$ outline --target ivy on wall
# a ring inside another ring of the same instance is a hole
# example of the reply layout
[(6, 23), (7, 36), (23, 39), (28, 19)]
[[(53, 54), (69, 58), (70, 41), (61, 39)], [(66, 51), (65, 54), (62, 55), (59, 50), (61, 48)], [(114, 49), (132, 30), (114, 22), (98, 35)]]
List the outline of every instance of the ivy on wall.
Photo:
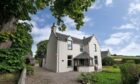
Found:
[(0, 72), (15, 72), (19, 71), (24, 68), (25, 64), (25, 59), (30, 52), (31, 54), (31, 47), (33, 40), (32, 42), (32, 38), (30, 34), (31, 30), (31, 25), (24, 23), (21, 24), (20, 22), (18, 25), (17, 23), (17, 29), (15, 33), (0, 33), (0, 42), (6, 42), (4, 41), (8, 40), (12, 41), (12, 45), (11, 48), (5, 49), (0, 49)]

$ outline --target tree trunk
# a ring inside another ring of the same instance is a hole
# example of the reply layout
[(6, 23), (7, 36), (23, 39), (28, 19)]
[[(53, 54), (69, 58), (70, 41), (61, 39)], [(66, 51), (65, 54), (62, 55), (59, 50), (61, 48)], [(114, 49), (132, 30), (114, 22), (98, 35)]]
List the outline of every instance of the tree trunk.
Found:
[[(0, 34), (3, 33), (12, 33), (16, 32), (16, 23), (17, 21), (15, 17), (12, 17), (11, 20), (10, 19), (7, 23), (3, 23), (0, 27)], [(0, 49), (3, 49), (10, 48), (12, 44), (12, 41), (8, 40), (4, 42), (0, 42)]]

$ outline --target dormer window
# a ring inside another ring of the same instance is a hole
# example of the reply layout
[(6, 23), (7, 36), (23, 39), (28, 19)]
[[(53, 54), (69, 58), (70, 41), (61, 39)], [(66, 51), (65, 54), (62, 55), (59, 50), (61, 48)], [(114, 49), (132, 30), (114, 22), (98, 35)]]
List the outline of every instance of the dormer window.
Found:
[(72, 50), (73, 46), (72, 42), (72, 38), (70, 36), (67, 41), (67, 44), (68, 50)]

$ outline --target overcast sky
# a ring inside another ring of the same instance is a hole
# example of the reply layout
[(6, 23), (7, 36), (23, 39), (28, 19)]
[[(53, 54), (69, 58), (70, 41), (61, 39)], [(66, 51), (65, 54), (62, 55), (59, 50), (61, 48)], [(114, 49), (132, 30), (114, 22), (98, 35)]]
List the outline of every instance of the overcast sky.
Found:
[[(64, 17), (65, 22), (67, 25), (68, 29), (64, 32), (63, 33), (74, 36), (80, 38), (81, 38), (84, 36), (89, 36), (94, 34), (97, 38), (102, 50), (108, 50), (108, 49), (113, 53), (119, 54), (134, 55), (140, 55), (140, 0), (96, 0), (96, 3), (91, 6), (88, 11), (88, 12), (85, 13), (85, 20), (84, 18), (85, 25), (80, 29), (82, 30), (78, 31), (75, 28), (75, 24), (72, 19), (71, 19), (68, 17)], [(32, 49), (34, 54), (35, 54), (36, 48), (36, 44), (41, 41), (44, 40), (48, 39), (50, 34), (50, 28), (53, 23), (55, 20), (53, 16), (51, 16), (51, 12), (46, 8), (46, 9), (40, 11), (35, 15), (32, 16), (32, 18), (31, 22), (33, 25), (32, 34), (34, 41), (34, 43)]]

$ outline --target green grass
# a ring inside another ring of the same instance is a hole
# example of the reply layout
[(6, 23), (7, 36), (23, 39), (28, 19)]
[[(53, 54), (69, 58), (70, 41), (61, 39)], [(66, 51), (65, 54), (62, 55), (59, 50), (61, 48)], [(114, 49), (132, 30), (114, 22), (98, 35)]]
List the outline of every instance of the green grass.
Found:
[(117, 72), (113, 73), (115, 72), (108, 72), (102, 71), (104, 72), (100, 72), (96, 74), (95, 75), (97, 79), (97, 83), (95, 84), (121, 84), (121, 77), (120, 73), (115, 73)]
[(140, 59), (140, 57), (132, 56), (121, 56), (117, 55), (119, 56), (112, 56), (114, 55), (110, 56), (114, 59)]
[[(91, 83), (90, 84), (121, 84), (121, 76), (119, 67), (114, 66), (116, 67), (115, 68), (112, 66), (105, 66), (104, 68), (103, 66), (103, 71), (102, 72), (90, 73), (89, 73), (85, 75), (81, 75), (82, 77), (81, 76), (82, 80), (86, 81), (90, 81)], [(95, 82), (93, 83), (93, 81), (97, 81)]]
[(115, 67), (111, 66), (103, 66), (103, 71), (108, 72), (113, 72), (111, 73), (115, 72), (113, 73), (117, 72), (115, 73), (120, 73), (120, 70), (118, 66), (113, 66)]

